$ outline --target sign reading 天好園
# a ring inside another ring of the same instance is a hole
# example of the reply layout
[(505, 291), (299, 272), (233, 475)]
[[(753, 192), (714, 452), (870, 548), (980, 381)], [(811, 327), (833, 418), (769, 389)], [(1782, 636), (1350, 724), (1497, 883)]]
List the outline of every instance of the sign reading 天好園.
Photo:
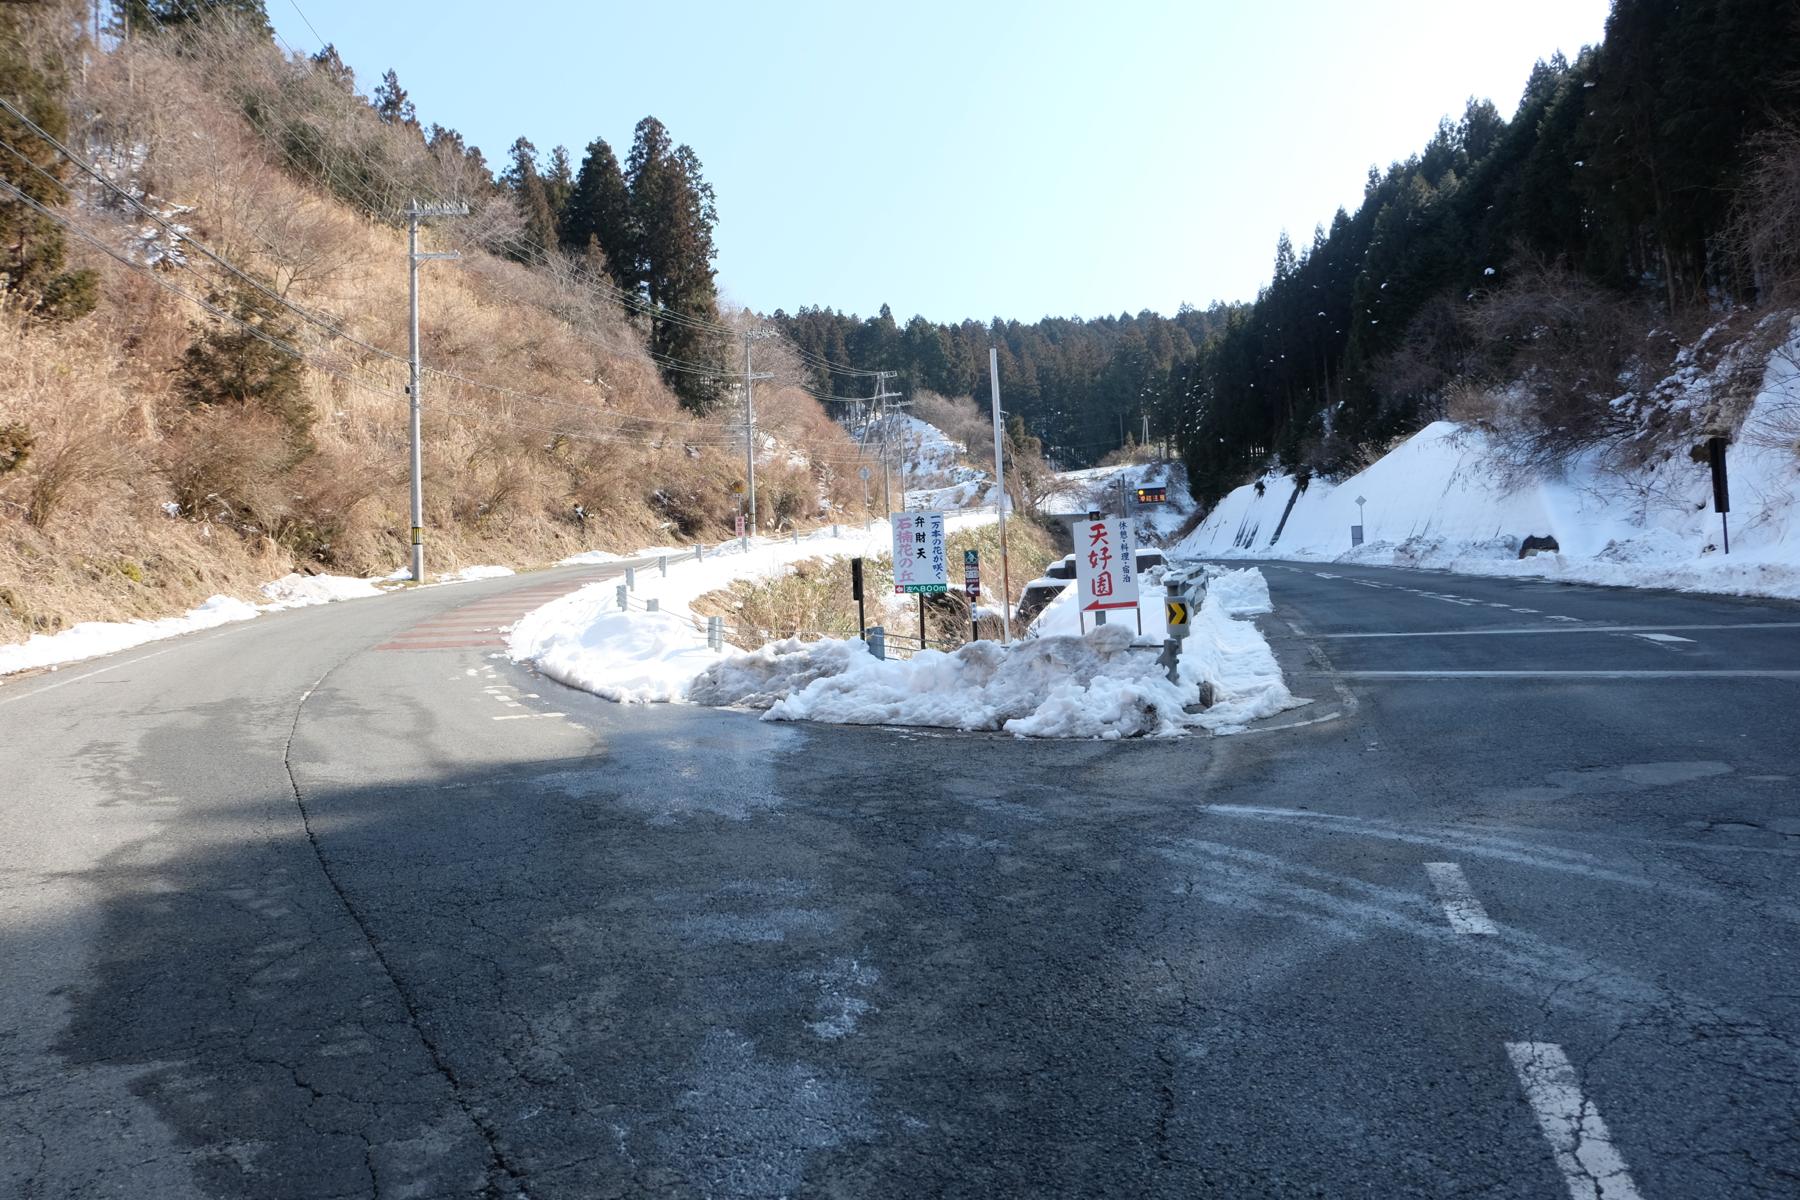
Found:
[(943, 513), (908, 513), (902, 512), (889, 514), (893, 536), (893, 573), (895, 594), (934, 594), (947, 592), (948, 576)]
[(1073, 525), (1079, 608), (1084, 612), (1137, 608), (1139, 596), (1133, 537), (1129, 522), (1120, 517), (1078, 520)]

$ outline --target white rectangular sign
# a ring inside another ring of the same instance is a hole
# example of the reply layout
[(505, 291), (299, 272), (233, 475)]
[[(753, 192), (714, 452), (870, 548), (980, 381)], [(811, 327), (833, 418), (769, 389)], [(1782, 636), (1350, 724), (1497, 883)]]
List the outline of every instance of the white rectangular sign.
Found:
[(1129, 521), (1119, 518), (1102, 518), (1095, 520), (1077, 520), (1073, 525), (1075, 557), (1080, 609), (1085, 612), (1115, 609), (1133, 609), (1138, 606), (1139, 594), (1133, 535)]
[(890, 513), (893, 536), (893, 574), (896, 594), (947, 592), (948, 576), (943, 513), (939, 512)]

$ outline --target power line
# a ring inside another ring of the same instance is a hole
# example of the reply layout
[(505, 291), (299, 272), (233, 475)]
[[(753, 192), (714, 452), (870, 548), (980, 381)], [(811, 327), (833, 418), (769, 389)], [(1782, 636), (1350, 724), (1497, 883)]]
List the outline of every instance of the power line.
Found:
[[(404, 361), (403, 357), (386, 351), (352, 335), (283, 296), (267, 285), (248, 274), (201, 242), (182, 232), (164, 217), (110, 180), (104, 174), (47, 133), (9, 101), (0, 96), (0, 106), (84, 173), (130, 204), (167, 233), (177, 243), (187, 245), (283, 307), (336, 338), (345, 340), (372, 354), (396, 361)], [(34, 162), (23, 151), (1, 138), (0, 146), (46, 180), (63, 187), (61, 181)]]
[(290, 3), (303, 22), (319, 43), (322, 52), (328, 44), (318, 32), (304, 12), (295, 0), (290, 0)]

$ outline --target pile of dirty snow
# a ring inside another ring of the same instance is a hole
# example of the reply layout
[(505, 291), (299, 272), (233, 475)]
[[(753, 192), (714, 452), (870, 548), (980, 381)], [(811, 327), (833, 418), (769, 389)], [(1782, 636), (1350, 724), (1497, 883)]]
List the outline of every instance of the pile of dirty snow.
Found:
[[(1003, 731), (1023, 737), (1100, 738), (1173, 735), (1197, 727), (1224, 734), (1303, 703), (1288, 691), (1271, 648), (1249, 617), (1270, 611), (1268, 588), (1259, 570), (1215, 572), (1180, 659), (1179, 683), (1171, 683), (1158, 661), (1157, 644), (1120, 620), (1079, 635), (1040, 636), (1006, 645), (993, 641), (971, 643), (953, 652), (925, 651), (909, 659), (877, 660), (860, 640), (785, 641), (714, 663), (692, 682), (687, 697), (695, 703), (765, 709), (765, 719)], [(1190, 712), (1204, 685), (1215, 701), (1204, 711)], [(1160, 611), (1160, 596), (1145, 599)]]
[(953, 652), (925, 651), (909, 659), (876, 660), (861, 640), (786, 641), (715, 664), (693, 682), (688, 695), (699, 704), (765, 707), (765, 719), (873, 725), (931, 726), (967, 730), (998, 730), (1028, 737), (1112, 738), (1180, 733), (1188, 724), (1183, 706), (1196, 700), (1195, 692), (1168, 682), (1154, 654), (1132, 649), (1133, 632), (1120, 624), (1097, 629), (1084, 637), (1043, 638), (1009, 645), (991, 641), (971, 643)]

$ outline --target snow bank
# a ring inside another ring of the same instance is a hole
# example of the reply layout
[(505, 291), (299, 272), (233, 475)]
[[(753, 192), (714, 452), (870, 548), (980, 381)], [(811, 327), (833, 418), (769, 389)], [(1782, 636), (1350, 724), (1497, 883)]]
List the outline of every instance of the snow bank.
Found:
[(1194, 719), (1196, 723), (1217, 733), (1239, 732), (1249, 723), (1310, 702), (1292, 696), (1271, 647), (1249, 617), (1272, 612), (1267, 583), (1260, 570), (1252, 568), (1228, 571), (1210, 570), (1200, 611), (1192, 615), (1191, 632), (1181, 653), (1180, 674), (1184, 682), (1209, 685), (1214, 704)]
[[(1183, 649), (1178, 684), (1170, 684), (1155, 652), (1163, 635), (1137, 637), (1135, 624), (1118, 620), (1080, 635), (1041, 635), (1009, 645), (980, 641), (951, 652), (926, 651), (908, 659), (876, 660), (860, 640), (786, 641), (715, 662), (692, 683), (688, 696), (695, 703), (765, 708), (765, 719), (997, 730), (1023, 737), (1098, 738), (1175, 735), (1195, 726), (1219, 733), (1239, 732), (1250, 722), (1308, 702), (1291, 696), (1270, 646), (1247, 616), (1270, 611), (1267, 584), (1258, 570), (1217, 572)], [(1188, 714), (1204, 683), (1215, 697), (1211, 709)], [(1161, 618), (1161, 590), (1144, 601)]]
[[(637, 590), (629, 595), (627, 609), (621, 612), (617, 600), (620, 579), (603, 580), (550, 602), (520, 619), (509, 633), (508, 652), (515, 661), (530, 662), (550, 678), (618, 702), (678, 702), (685, 699), (686, 684), (708, 666), (736, 650), (713, 651), (706, 644), (704, 619), (696, 617), (690, 605), (700, 596), (738, 580), (781, 575), (795, 562), (824, 557), (874, 556), (888, 553), (892, 545), (888, 523), (878, 520), (866, 531), (846, 526), (835, 538), (827, 528), (793, 541), (753, 539), (747, 552), (735, 540), (695, 561), (691, 550), (671, 550), (667, 577), (654, 567), (637, 570)], [(994, 513), (947, 516), (946, 529), (954, 531), (994, 522)], [(657, 599), (659, 612), (644, 612), (646, 599)], [(575, 561), (613, 561), (612, 556), (594, 559), (579, 555)]]
[(279, 579), (262, 585), (259, 591), (270, 603), (260, 606), (264, 612), (376, 596), (383, 593), (374, 581), (360, 578), (329, 575), (308, 576), (292, 573)]
[(1021, 643), (976, 642), (952, 652), (925, 651), (909, 659), (877, 660), (860, 640), (786, 641), (714, 665), (693, 682), (690, 695), (696, 703), (764, 707), (767, 720), (808, 720), (847, 724), (929, 726), (969, 730), (1000, 730), (1024, 737), (1112, 738), (1178, 734), (1187, 726), (1183, 707), (1195, 694), (1168, 682), (1152, 654), (1132, 649), (1132, 631), (1111, 625), (1077, 638), (1043, 638)]
[(534, 648), (530, 657), (539, 670), (551, 678), (616, 702), (669, 702), (684, 699), (689, 680), (718, 658), (689, 619), (671, 613), (621, 612), (605, 596), (589, 595), (585, 605), (562, 605), (550, 620), (540, 616), (542, 609), (520, 621), (512, 637)]
[(440, 576), (440, 582), (463, 582), (512, 576), (517, 573), (511, 568), (498, 565), (474, 565)]
[[(1800, 598), (1800, 473), (1791, 438), (1781, 438), (1800, 409), (1800, 337), (1770, 359), (1760, 391), (1730, 448), (1731, 554), (1723, 554), (1720, 517), (1712, 511), (1709, 467), (1680, 452), (1631, 474), (1608, 469), (1596, 453), (1573, 462), (1560, 476), (1517, 480), (1507, 471), (1504, 453), (1484, 431), (1447, 422), (1432, 423), (1362, 472), (1334, 486), (1317, 478), (1297, 496), (1294, 478), (1278, 472), (1232, 492), (1171, 553), (1188, 558), (1281, 558), (1434, 568), (1470, 574), (1541, 577), (1588, 583)], [(1521, 541), (1531, 535), (1555, 537), (1560, 552), (1518, 558)], [(1350, 531), (1362, 512), (1366, 544), (1351, 548)]]
[(107, 654), (147, 643), (256, 617), (260, 611), (257, 607), (230, 597), (216, 595), (181, 616), (151, 621), (109, 622), (83, 622), (59, 633), (34, 635), (25, 642), (0, 646), (0, 675), (37, 668), (50, 667)]
[(381, 595), (377, 580), (328, 575), (303, 576), (295, 572), (259, 587), (267, 602), (254, 604), (218, 594), (178, 617), (120, 622), (84, 622), (57, 633), (32, 635), (26, 642), (0, 645), (0, 675), (67, 664), (230, 623), (251, 619), (263, 613)]

